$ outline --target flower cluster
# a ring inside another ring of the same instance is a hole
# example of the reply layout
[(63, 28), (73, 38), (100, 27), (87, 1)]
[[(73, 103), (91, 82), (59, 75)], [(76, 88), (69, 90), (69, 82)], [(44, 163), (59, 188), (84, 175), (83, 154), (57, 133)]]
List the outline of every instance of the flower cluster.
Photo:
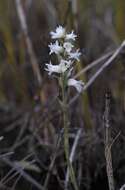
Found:
[(58, 58), (59, 62), (59, 64), (57, 65), (53, 65), (50, 60), (50, 64), (46, 63), (46, 67), (45, 70), (49, 72), (47, 73), (50, 75), (54, 73), (61, 74), (65, 74), (66, 72), (67, 78), (67, 86), (74, 86), (79, 93), (82, 91), (84, 84), (82, 81), (78, 81), (72, 78), (71, 77), (71, 73), (73, 69), (73, 64), (75, 61), (79, 61), (79, 58), (81, 54), (79, 50), (80, 49), (75, 50), (73, 42), (74, 42), (77, 36), (73, 33), (75, 32), (73, 31), (70, 33), (66, 33), (66, 29), (61, 26), (58, 26), (55, 31), (56, 32), (50, 32), (51, 37), (54, 42), (49, 44), (50, 51), (49, 55), (54, 54), (56, 54)]

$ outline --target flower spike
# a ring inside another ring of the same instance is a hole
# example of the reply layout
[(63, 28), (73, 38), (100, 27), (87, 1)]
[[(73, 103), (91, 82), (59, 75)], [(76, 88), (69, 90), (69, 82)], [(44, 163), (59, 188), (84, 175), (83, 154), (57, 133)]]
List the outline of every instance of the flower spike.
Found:
[(82, 81), (79, 81), (72, 78), (71, 77), (68, 81), (68, 86), (72, 86), (76, 88), (76, 90), (80, 93), (82, 91), (84, 84)]

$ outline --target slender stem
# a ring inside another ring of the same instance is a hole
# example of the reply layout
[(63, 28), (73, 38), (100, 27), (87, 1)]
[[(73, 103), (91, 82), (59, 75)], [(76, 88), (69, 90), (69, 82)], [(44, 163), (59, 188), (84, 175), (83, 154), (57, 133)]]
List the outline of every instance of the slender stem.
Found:
[(109, 116), (110, 112), (110, 98), (108, 94), (106, 94), (106, 98), (105, 113), (104, 115), (105, 119), (105, 152), (106, 164), (106, 168), (108, 180), (109, 190), (115, 190), (114, 180), (113, 169), (112, 161), (112, 157), (110, 142), (111, 138), (110, 133), (110, 124), (109, 120), (110, 120)]
[(62, 77), (62, 98), (63, 112), (63, 117), (64, 131), (64, 148), (66, 159), (67, 161), (69, 157), (69, 143), (68, 128), (68, 124), (67, 113), (68, 115), (67, 110), (67, 102), (65, 92), (66, 94), (65, 89), (65, 74), (63, 74)]
[[(62, 75), (61, 79), (62, 95), (62, 102), (63, 114), (64, 134), (64, 149), (67, 165), (67, 166), (69, 173), (70, 178), (75, 190), (78, 190), (78, 188), (75, 175), (73, 167), (71, 161), (70, 163), (69, 147), (69, 132), (68, 115), (67, 104), (66, 89), (66, 77), (65, 73), (63, 74)], [(65, 186), (65, 190), (67, 190), (68, 189), (67, 176), (66, 174)]]
[(15, 0), (17, 12), (19, 19), (22, 31), (23, 34), (26, 42), (27, 50), (28, 53), (30, 57), (31, 64), (33, 69), (34, 75), (35, 75), (38, 82), (39, 87), (41, 87), (42, 83), (42, 79), (38, 65), (37, 60), (35, 53), (33, 49), (33, 46), (31, 42), (30, 38), (28, 34), (28, 28), (26, 20), (25, 13), (22, 6), (21, 0)]
[[(73, 162), (73, 160), (75, 156), (76, 150), (79, 140), (79, 139), (81, 135), (82, 130), (80, 128), (77, 133), (72, 147), (69, 158), (70, 164), (74, 163)], [(70, 175), (69, 167), (67, 168), (66, 177), (66, 183), (68, 183)], [(74, 175), (74, 177), (75, 177), (75, 176)]]

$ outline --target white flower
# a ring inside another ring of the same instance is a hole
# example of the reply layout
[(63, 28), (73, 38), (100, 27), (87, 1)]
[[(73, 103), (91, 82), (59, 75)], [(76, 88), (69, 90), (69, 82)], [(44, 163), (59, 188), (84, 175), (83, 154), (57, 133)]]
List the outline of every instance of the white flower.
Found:
[(56, 32), (52, 32), (54, 31), (50, 32), (50, 34), (52, 38), (53, 39), (57, 39), (66, 37), (65, 36), (65, 32), (66, 34), (65, 30), (66, 29), (61, 26), (59, 26), (56, 28)]
[(73, 47), (74, 47), (73, 44), (72, 44), (69, 42), (65, 42), (63, 46), (68, 54), (69, 53), (70, 53)]
[(60, 46), (58, 41), (54, 42), (56, 43), (51, 43), (49, 46), (50, 50), (50, 54), (55, 53), (55, 54), (59, 54), (63, 52), (63, 48), (64, 47)]
[(65, 64), (67, 68), (70, 68), (71, 67), (73, 62), (70, 60), (67, 61), (67, 60), (62, 59), (60, 63), (61, 64)]
[(75, 41), (75, 38), (78, 36), (74, 34), (74, 31), (70, 32), (72, 33), (66, 34), (65, 40), (66, 39), (67, 40), (71, 40)]
[(80, 60), (79, 57), (81, 55), (81, 51), (80, 53), (78, 48), (76, 51), (77, 52), (71, 52), (69, 53), (69, 57), (70, 59), (74, 59), (78, 61)]
[(47, 68), (44, 69), (50, 73), (47, 74), (51, 75), (53, 73), (61, 73), (62, 72), (61, 67), (60, 65), (52, 65), (50, 61), (50, 64), (46, 64)]
[(59, 73), (59, 74), (63, 73), (68, 69), (70, 68), (72, 64), (71, 59), (70, 61), (62, 60), (61, 61), (59, 65), (52, 65), (50, 61), (50, 64), (46, 64), (47, 68), (44, 69), (49, 72), (49, 76), (50, 75), (53, 73)]
[(68, 86), (74, 86), (79, 93), (82, 91), (84, 84), (82, 81), (78, 81), (72, 78), (68, 79)]

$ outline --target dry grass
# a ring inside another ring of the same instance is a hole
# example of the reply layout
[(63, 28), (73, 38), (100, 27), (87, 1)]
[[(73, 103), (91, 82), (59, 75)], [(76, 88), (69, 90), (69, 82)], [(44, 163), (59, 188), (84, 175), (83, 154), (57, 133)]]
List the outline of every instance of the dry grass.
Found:
[[(112, 162), (116, 189), (120, 188), (125, 182), (124, 180), (125, 170), (124, 166), (125, 152), (124, 148), (125, 140), (125, 132), (124, 128), (125, 122), (125, 93), (124, 76), (125, 72), (124, 61), (125, 54), (123, 41), (125, 37), (124, 17), (125, 15), (125, 5), (122, 1), (106, 0), (99, 1), (83, 0), (74, 0), (70, 1), (64, 0), (60, 1), (56, 0), (39, 0), (35, 1), (31, 0), (1, 0), (0, 3), (0, 135), (5, 137), (0, 143), (0, 190), (6, 190), (10, 189), (21, 190), (39, 189), (41, 190), (64, 189), (65, 184), (69, 179), (69, 172), (64, 158), (62, 114), (60, 110), (60, 106), (57, 100), (58, 95), (57, 82), (49, 78), (44, 70), (45, 65), (49, 60), (48, 51), (48, 44), (50, 40), (49, 32), (57, 25), (64, 25), (69, 30), (74, 29), (78, 36), (78, 46), (82, 52), (81, 61), (77, 64), (75, 69), (78, 73), (75, 77), (86, 82), (84, 93), (79, 96), (72, 90), (70, 95), (71, 97), (69, 106), (70, 124), (69, 136), (70, 150), (70, 159), (74, 168), (79, 189), (84, 189), (88, 190), (95, 189), (108, 189), (108, 181), (106, 171), (106, 166), (104, 146), (104, 136), (103, 119), (105, 99), (106, 92), (110, 90), (111, 94), (111, 109), (110, 113), (111, 139), (115, 139), (118, 133), (122, 132), (112, 147)], [(68, 190), (72, 190), (73, 186), (69, 183)], [(21, 5), (17, 4), (21, 2)]]

